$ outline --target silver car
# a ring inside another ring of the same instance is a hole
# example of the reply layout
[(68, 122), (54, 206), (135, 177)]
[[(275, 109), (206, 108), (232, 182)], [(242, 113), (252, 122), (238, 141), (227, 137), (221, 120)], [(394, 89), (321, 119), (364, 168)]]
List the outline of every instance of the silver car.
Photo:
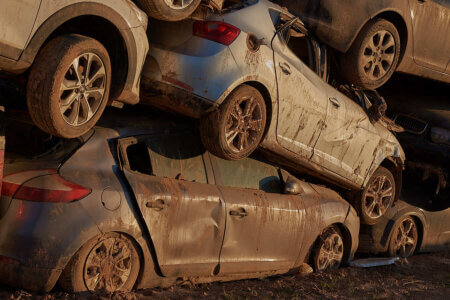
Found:
[[(70, 138), (77, 137), (88, 131), (97, 121), (108, 103), (123, 103), (134, 104), (139, 101), (139, 86), (140, 74), (148, 48), (146, 32), (147, 22), (147, 15), (129, 0), (61, 0), (57, 1), (45, 0), (2, 0), (0, 12), (0, 73), (7, 73), (11, 75), (24, 74), (27, 84), (27, 101), (30, 114), (36, 124), (43, 130), (53, 135)], [(11, 80), (16, 76), (8, 76)]]
[(265, 0), (257, 1), (245, 1), (239, 6), (234, 6), (218, 15), (212, 15), (203, 21), (188, 20), (178, 23), (152, 23), (149, 31), (152, 38), (149, 53), (142, 75), (142, 80), (145, 91), (142, 101), (164, 109), (200, 119), (200, 127), (203, 143), (210, 152), (225, 159), (236, 160), (249, 156), (259, 145), (278, 162), (300, 171), (304, 171), (353, 191), (355, 205), (365, 223), (375, 224), (398, 197), (401, 184), (401, 173), (405, 157), (402, 148), (392, 133), (384, 127), (381, 119), (369, 116), (375, 105), (368, 104), (366, 109), (325, 82), (328, 76), (326, 48), (309, 35), (302, 22), (277, 5)]

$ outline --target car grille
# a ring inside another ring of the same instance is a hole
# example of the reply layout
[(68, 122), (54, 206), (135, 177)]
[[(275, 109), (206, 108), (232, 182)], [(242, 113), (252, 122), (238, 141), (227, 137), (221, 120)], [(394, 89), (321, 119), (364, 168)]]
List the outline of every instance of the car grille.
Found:
[(414, 117), (407, 115), (402, 114), (398, 114), (395, 118), (394, 120), (396, 124), (401, 126), (408, 132), (419, 135), (424, 133), (428, 127), (428, 123), (424, 121)]

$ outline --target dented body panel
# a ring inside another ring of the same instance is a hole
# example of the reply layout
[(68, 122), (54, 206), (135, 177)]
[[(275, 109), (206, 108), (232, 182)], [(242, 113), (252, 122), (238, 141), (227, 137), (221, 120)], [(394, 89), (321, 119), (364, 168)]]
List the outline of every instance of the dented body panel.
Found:
[[(173, 285), (179, 278), (197, 283), (259, 277), (295, 271), (307, 258), (311, 248), (323, 229), (333, 224), (345, 230), (346, 251), (345, 262), (352, 258), (358, 244), (359, 219), (351, 206), (337, 194), (327, 189), (300, 181), (302, 192), (298, 196), (264, 191), (266, 183), (257, 188), (236, 188), (226, 185), (227, 174), (218, 169), (217, 158), (204, 151), (189, 152), (182, 137), (198, 140), (191, 132), (192, 124), (184, 123), (176, 125), (167, 121), (158, 122), (148, 119), (148, 113), (144, 112), (141, 119), (136, 113), (129, 118), (144, 121), (135, 126), (121, 127), (120, 123), (129, 120), (121, 113), (122, 118), (111, 117), (112, 126), (96, 127), (84, 143), (55, 171), (65, 179), (90, 188), (92, 192), (83, 199), (70, 203), (46, 203), (0, 198), (9, 205), (0, 217), (0, 255), (15, 260), (15, 264), (0, 262), (0, 281), (22, 288), (44, 291), (52, 289), (69, 260), (87, 241), (111, 232), (118, 232), (126, 235), (137, 243), (141, 257), (140, 275), (135, 288)], [(253, 164), (274, 170), (268, 178), (281, 184), (283, 179), (276, 167), (254, 160)], [(248, 178), (237, 182), (245, 186), (252, 181), (248, 175), (253, 169), (235, 168), (235, 178)], [(187, 148), (184, 152), (164, 152), (164, 144)], [(143, 166), (151, 161), (151, 168), (158, 175), (153, 175)], [(176, 159), (171, 153), (182, 155), (181, 160)], [(150, 142), (155, 137), (162, 141), (157, 143)], [(139, 148), (143, 141), (149, 148)], [(45, 182), (45, 177), (40, 176), (38, 181)], [(109, 123), (107, 113), (103, 122)]]

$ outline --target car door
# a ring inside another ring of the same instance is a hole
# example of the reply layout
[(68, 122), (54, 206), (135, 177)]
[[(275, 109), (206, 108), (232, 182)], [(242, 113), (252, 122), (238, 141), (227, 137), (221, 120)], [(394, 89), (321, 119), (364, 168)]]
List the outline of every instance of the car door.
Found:
[(12, 59), (17, 60), (20, 56), (28, 41), (40, 6), (41, 0), (2, 0), (0, 7), (0, 55)]
[(189, 134), (172, 135), (167, 134), (162, 136), (145, 136), (123, 139), (119, 141), (122, 164), (124, 173), (134, 195), (147, 227), (156, 252), (156, 257), (162, 272), (165, 276), (208, 276), (213, 274), (217, 266), (225, 228), (225, 204), (218, 189), (214, 184), (212, 173), (205, 170), (211, 166), (204, 159), (204, 151), (198, 138)]
[(409, 0), (412, 20), (413, 38), (413, 54), (415, 62), (420, 65), (433, 69), (440, 72), (444, 72), (450, 60), (450, 0)]
[(282, 184), (277, 168), (254, 159), (249, 158), (238, 161), (228, 161), (212, 157), (216, 178), (222, 183), (219, 187), (226, 203), (226, 229), (220, 259), (220, 275), (280, 270), (287, 270), (293, 267), (300, 250), (303, 233), (303, 220), (304, 214), (303, 205), (299, 196), (285, 195), (281, 194)]
[[(278, 97), (279, 109), (278, 114), (277, 137), (278, 143), (285, 148), (306, 159), (310, 159), (313, 153), (314, 146), (323, 128), (325, 122), (328, 104), (327, 95), (324, 88), (324, 84), (320, 77), (305, 64), (299, 57), (299, 52), (309, 52), (307, 39), (302, 41), (298, 40), (296, 54), (291, 50), (290, 41), (293, 32), (300, 37), (302, 33), (290, 28), (278, 32), (272, 41), (272, 48), (274, 52), (274, 63), (278, 88)], [(304, 45), (300, 44), (304, 41)]]
[(376, 129), (361, 106), (329, 85), (327, 85), (327, 92), (332, 105), (328, 106), (326, 124), (315, 146), (312, 161), (341, 176), (359, 185), (363, 183), (367, 173), (373, 162), (375, 150), (380, 142), (380, 137)]

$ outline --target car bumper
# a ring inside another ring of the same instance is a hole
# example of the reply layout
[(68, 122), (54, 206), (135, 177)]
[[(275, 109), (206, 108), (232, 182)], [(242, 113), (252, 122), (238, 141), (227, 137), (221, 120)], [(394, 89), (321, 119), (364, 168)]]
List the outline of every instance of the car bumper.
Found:
[(78, 202), (68, 203), (40, 203), (17, 200), (12, 200), (7, 211), (0, 219), (0, 282), (24, 289), (40, 291), (50, 291), (56, 283), (60, 274), (70, 259), (83, 244), (86, 240), (100, 233), (96, 226)]
[(344, 224), (349, 231), (349, 233), (351, 237), (351, 242), (350, 249), (349, 253), (347, 257), (347, 263), (354, 259), (353, 258), (358, 248), (359, 242), (360, 220), (355, 210), (350, 206), (349, 207), (349, 212), (345, 220)]
[[(218, 105), (228, 88), (241, 77), (241, 72), (237, 65), (229, 48), (220, 44), (194, 37), (190, 40), (189, 45), (182, 49), (168, 50), (151, 45), (149, 52), (142, 74), (142, 81), (145, 91), (142, 101), (144, 102), (155, 95), (161, 96), (166, 95), (157, 103), (149, 101), (161, 108), (162, 106), (169, 110), (177, 111), (179, 105), (193, 106), (196, 110), (196, 105), (203, 111), (207, 105), (208, 107)], [(188, 115), (198, 115), (204, 112), (200, 111), (195, 113), (189, 113)], [(203, 102), (200, 104), (195, 104), (196, 101)], [(180, 112), (184, 113), (183, 108)], [(195, 51), (189, 48), (195, 48)], [(167, 101), (168, 97), (171, 101)]]

